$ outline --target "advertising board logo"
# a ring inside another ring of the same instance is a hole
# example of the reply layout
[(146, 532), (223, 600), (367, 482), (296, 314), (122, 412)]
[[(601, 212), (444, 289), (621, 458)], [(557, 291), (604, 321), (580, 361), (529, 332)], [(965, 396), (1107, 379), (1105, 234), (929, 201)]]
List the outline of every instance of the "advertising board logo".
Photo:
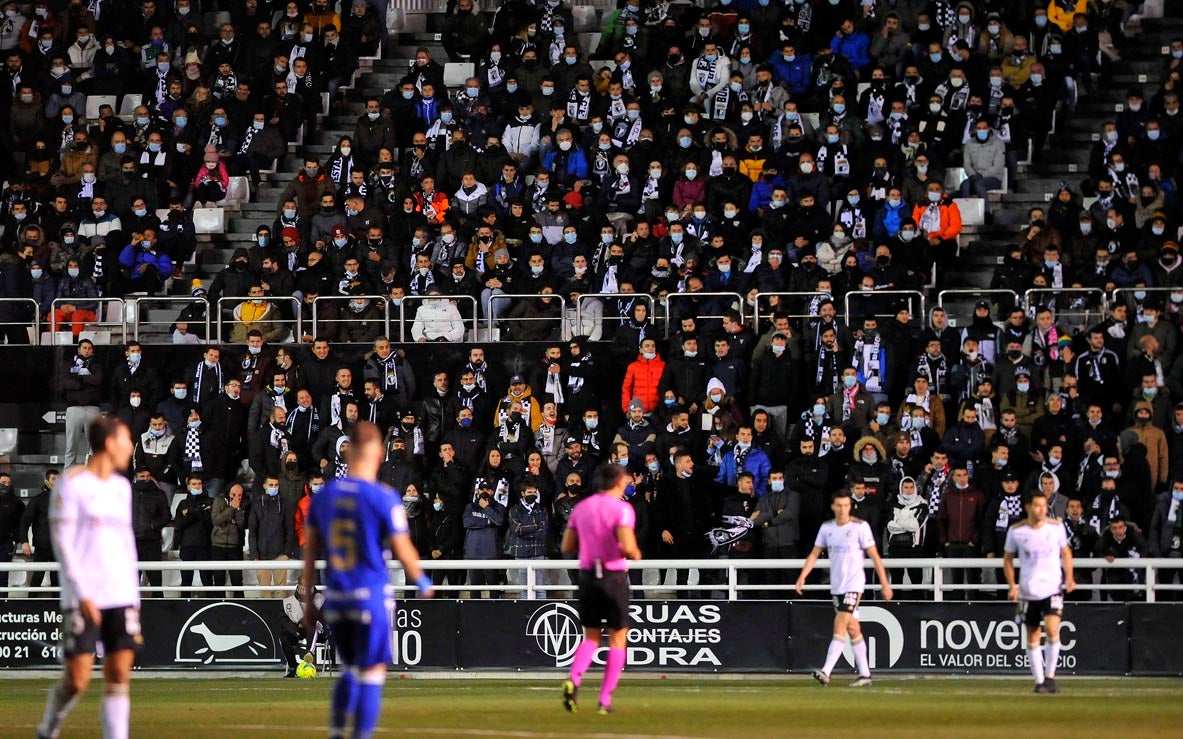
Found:
[(526, 627), (526, 634), (534, 639), (537, 646), (542, 653), (554, 659), (556, 667), (569, 666), (583, 637), (583, 631), (576, 609), (569, 604), (556, 602), (545, 605), (535, 610), (528, 619)]
[(277, 661), (275, 639), (265, 620), (251, 608), (235, 602), (219, 602), (204, 606), (189, 617), (180, 630), (176, 643), (175, 662), (190, 664), (254, 664), (273, 663)]
[[(896, 616), (886, 609), (878, 606), (860, 606), (858, 609), (859, 617), (867, 647), (869, 665), (870, 669), (894, 667), (902, 656), (904, 644), (904, 634), (902, 626)], [(848, 642), (843, 653), (848, 664), (854, 667), (854, 658), (851, 646)], [(886, 641), (888, 663), (886, 665), (878, 664), (882, 648), (881, 640)], [(868, 626), (878, 626), (868, 630)]]

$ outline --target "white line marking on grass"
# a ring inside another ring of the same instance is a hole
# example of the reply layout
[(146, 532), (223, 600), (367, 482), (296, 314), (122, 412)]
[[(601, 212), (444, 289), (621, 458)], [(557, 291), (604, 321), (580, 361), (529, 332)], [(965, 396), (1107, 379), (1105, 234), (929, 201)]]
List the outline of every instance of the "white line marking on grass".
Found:
[[(584, 739), (709, 739), (709, 737), (659, 734), (620, 733), (606, 732), (580, 732), (574, 733), (544, 732), (520, 730), (471, 729), (457, 728), (400, 727), (396, 728), (377, 727), (374, 733), (412, 735), (428, 735), (486, 737), (509, 737), (515, 739), (547, 739), (551, 737), (576, 737)], [(231, 725), (220, 725), (215, 728), (231, 730), (275, 733), (292, 731), (291, 727), (280, 727), (262, 724), (233, 724)], [(327, 731), (327, 727), (316, 727), (304, 726), (300, 728), (316, 728)]]

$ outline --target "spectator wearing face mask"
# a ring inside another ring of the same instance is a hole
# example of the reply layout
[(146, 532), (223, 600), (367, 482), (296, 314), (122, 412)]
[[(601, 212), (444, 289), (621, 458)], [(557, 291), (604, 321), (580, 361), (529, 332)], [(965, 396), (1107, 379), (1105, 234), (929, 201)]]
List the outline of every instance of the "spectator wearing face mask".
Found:
[[(272, 561), (287, 561), (294, 549), (294, 515), (288, 512), (285, 503), (279, 494), (279, 479), (273, 475), (264, 479), (261, 492), (252, 499), (247, 527), (249, 531), (249, 547), (251, 559), (262, 564)], [(261, 587), (270, 587), (284, 583), (287, 576), (285, 570), (274, 570), (265, 568), (256, 570), (257, 581)], [(282, 590), (261, 591), (261, 598), (282, 598), (286, 593)]]
[[(188, 562), (204, 562), (210, 560), (211, 540), (213, 529), (212, 513), (214, 501), (204, 490), (201, 477), (194, 475), (185, 479), (185, 497), (177, 506), (172, 523), (175, 532), (173, 543), (175, 549), (179, 550), (180, 560)], [(182, 588), (194, 585), (195, 570), (187, 569), (180, 572)], [(213, 585), (211, 572), (200, 571), (201, 585), (206, 586)]]
[[(169, 503), (165, 494), (152, 478), (147, 468), (141, 467), (136, 470), (132, 498), (132, 524), (138, 562), (160, 562), (162, 557), (163, 529), (171, 523)], [(158, 570), (148, 570), (143, 573), (149, 585), (158, 588), (162, 582), (162, 572)]]

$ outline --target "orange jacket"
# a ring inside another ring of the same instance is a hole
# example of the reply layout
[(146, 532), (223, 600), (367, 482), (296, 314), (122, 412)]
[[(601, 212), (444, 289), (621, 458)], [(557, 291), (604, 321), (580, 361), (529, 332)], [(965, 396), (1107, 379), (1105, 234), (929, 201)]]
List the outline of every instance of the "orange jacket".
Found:
[(658, 386), (666, 364), (658, 355), (653, 359), (646, 359), (639, 353), (637, 359), (628, 366), (622, 387), (621, 407), (627, 415), (629, 402), (635, 397), (639, 398), (642, 402), (644, 411), (648, 413), (656, 410), (659, 400)]
[[(936, 235), (942, 240), (953, 240), (962, 233), (962, 222), (959, 208), (950, 198), (946, 197), (939, 203), (940, 217), (940, 230)], [(919, 230), (923, 230), (920, 225), (928, 204), (919, 202), (915, 207), (912, 216)]]
[(296, 534), (298, 546), (302, 549), (306, 544), (307, 531), (306, 522), (309, 512), (311, 494), (303, 496), (297, 503), (297, 508), (294, 515), (294, 529)]
[(446, 219), (449, 202), (447, 196), (442, 192), (437, 190), (432, 193), (430, 203), (422, 191), (418, 191), (413, 194), (416, 210), (424, 214), (429, 223), (440, 224)]

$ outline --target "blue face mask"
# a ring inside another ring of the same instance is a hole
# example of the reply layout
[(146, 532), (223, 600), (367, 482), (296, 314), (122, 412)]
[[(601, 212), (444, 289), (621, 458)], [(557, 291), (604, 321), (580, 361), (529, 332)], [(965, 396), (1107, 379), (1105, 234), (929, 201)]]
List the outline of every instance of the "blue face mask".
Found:
[(857, 377), (849, 376), (843, 377), (843, 383), (845, 387), (849, 389), (854, 388), (857, 384)]
[(935, 63), (939, 63), (943, 56), (939, 53), (933, 53), (929, 55), (931, 62)]
[(681, 244), (683, 240), (684, 234), (679, 232), (675, 233), (670, 233), (669, 237), (672, 243), (677, 244)]
[(175, 123), (178, 128), (184, 128), (187, 124), (187, 118), (183, 116), (175, 118)]
[(188, 493), (192, 496), (198, 496), (202, 494), (204, 490), (197, 488), (189, 488)]
[(889, 415), (885, 413), (878, 413), (876, 416), (876, 422), (881, 426), (886, 425), (889, 421)]
[(118, 154), (122, 154), (126, 152), (128, 146), (124, 143), (117, 143), (112, 145), (113, 151)]
[(274, 497), (278, 495), (279, 491), (277, 487), (266, 487), (265, 490), (266, 495), (270, 497)]
[(1178, 501), (1183, 501), (1183, 492), (1177, 491), (1172, 491), (1171, 496), (1173, 500)]
[(569, 232), (564, 234), (563, 238), (566, 243), (570, 244), (574, 244), (577, 239), (577, 233), (573, 232)]
[(472, 418), (468, 417), (464, 417), (466, 418), (461, 418), (459, 422), (461, 427), (466, 428), (470, 427), (472, 423)]
[(676, 398), (667, 398), (663, 401), (666, 408), (672, 408), (676, 403)]
[(978, 140), (982, 142), (986, 141), (989, 135), (989, 130), (978, 130), (975, 132)]
[(840, 139), (839, 135), (835, 135), (831, 134), (826, 136), (826, 140), (828, 144), (837, 144)]
[(542, 239), (542, 234), (534, 233), (529, 236), (531, 242), (536, 244), (541, 243)]

